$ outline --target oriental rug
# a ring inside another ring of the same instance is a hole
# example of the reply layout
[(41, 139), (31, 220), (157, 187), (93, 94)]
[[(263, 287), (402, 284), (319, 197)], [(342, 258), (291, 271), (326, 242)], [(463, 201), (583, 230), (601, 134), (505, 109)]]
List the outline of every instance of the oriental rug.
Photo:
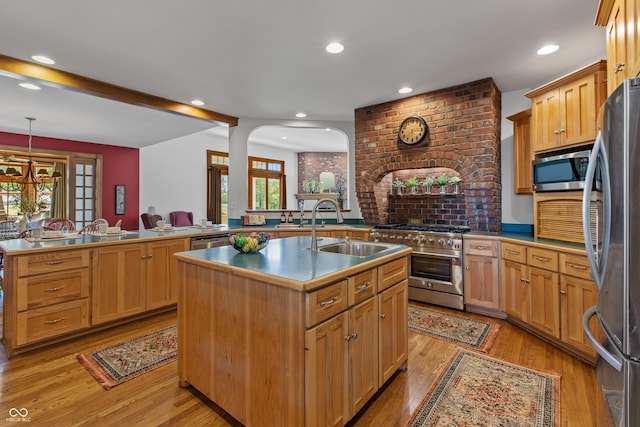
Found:
[(484, 352), (488, 352), (494, 342), (499, 331), (500, 325), (495, 323), (491, 323), (436, 311), (413, 305), (409, 305), (408, 312), (408, 320), (409, 330), (452, 342), (459, 345)]
[(106, 390), (170, 362), (177, 358), (177, 326), (173, 326), (112, 346), (86, 354), (80, 354), (75, 357)]
[(560, 379), (558, 375), (541, 372), (519, 366), (474, 352), (458, 349), (448, 364), (443, 370), (407, 424), (407, 427), (446, 426), (512, 426), (555, 427), (560, 426)]

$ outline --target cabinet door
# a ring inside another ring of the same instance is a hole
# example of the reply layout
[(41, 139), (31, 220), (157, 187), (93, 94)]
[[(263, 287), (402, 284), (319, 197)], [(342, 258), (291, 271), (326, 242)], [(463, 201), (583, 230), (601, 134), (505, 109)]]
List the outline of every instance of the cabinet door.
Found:
[(559, 129), (558, 90), (553, 90), (549, 92), (533, 99), (532, 102), (532, 125), (534, 129), (532, 133), (533, 141), (533, 148), (534, 152), (544, 151), (555, 148), (558, 142), (559, 134)]
[(501, 268), (501, 277), (504, 295), (504, 310), (510, 316), (517, 319), (524, 320), (529, 319), (529, 295), (525, 277), (526, 269), (525, 265), (509, 260), (503, 258)]
[(465, 268), (464, 273), (464, 282), (465, 286), (464, 297), (464, 303), (494, 309), (500, 309), (499, 286), (499, 278), (498, 274), (499, 268), (499, 262), (497, 258), (465, 254), (464, 259)]
[(514, 190), (516, 194), (532, 194), (532, 166), (533, 152), (531, 136), (531, 109), (528, 109), (512, 116), (508, 117), (514, 124), (513, 160), (514, 170)]
[(349, 418), (348, 411), (348, 343), (347, 339), (349, 335), (348, 322), (348, 314), (344, 312), (307, 331), (305, 335), (305, 390), (306, 426), (343, 426)]
[[(607, 50), (607, 90), (610, 95), (625, 79), (627, 65), (626, 38), (626, 10), (625, 6), (626, 0), (616, 0), (614, 4), (606, 30)], [(635, 23), (631, 22), (631, 29), (636, 27)], [(633, 0), (628, 3), (635, 3)]]
[(408, 321), (407, 317), (408, 305), (408, 280), (404, 280), (388, 289), (378, 295), (379, 303), (379, 388), (408, 360)]
[[(562, 341), (570, 345), (578, 350), (595, 358), (595, 351), (586, 338), (582, 326), (582, 320), (584, 312), (596, 304), (598, 295), (595, 285), (592, 281), (577, 278), (566, 275), (561, 275), (560, 291), (561, 293), (562, 333), (561, 337)], [(601, 330), (597, 323), (597, 318), (592, 318), (591, 330), (595, 332)]]
[(528, 323), (537, 329), (559, 339), (560, 337), (560, 320), (559, 281), (557, 273), (539, 268), (529, 267), (529, 276), (526, 283), (530, 293), (530, 313)]
[(595, 73), (585, 77), (564, 86), (559, 89), (559, 105), (560, 111), (559, 116), (560, 120), (559, 133), (560, 137), (559, 141), (561, 146), (567, 146), (595, 140), (596, 136), (596, 100)]
[(350, 337), (349, 346), (349, 418), (356, 414), (375, 393), (378, 389), (378, 298), (370, 298), (370, 299), (354, 307), (349, 310), (349, 331)]
[(150, 243), (147, 244), (146, 253), (146, 270), (147, 274), (146, 281), (146, 309), (148, 310), (177, 303), (177, 262), (172, 255), (175, 253), (188, 250), (189, 246), (188, 241), (184, 239), (179, 239)]
[(145, 311), (145, 244), (128, 244), (96, 249), (93, 260), (92, 319), (93, 325), (114, 320)]

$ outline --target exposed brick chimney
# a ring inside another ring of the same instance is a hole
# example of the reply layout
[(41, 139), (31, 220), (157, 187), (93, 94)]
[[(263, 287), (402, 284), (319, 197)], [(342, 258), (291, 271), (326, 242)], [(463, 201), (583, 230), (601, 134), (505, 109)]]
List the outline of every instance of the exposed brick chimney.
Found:
[[(491, 78), (385, 103), (355, 109), (355, 141), (356, 185), (358, 200), (365, 224), (372, 225), (388, 222), (390, 213), (404, 209), (414, 210), (414, 214), (425, 223), (436, 217), (440, 223), (449, 219), (450, 223), (458, 225), (465, 221), (474, 230), (500, 231), (501, 214), (500, 137), (501, 94)], [(405, 176), (424, 168), (449, 168), (461, 177), (461, 195), (447, 196), (430, 195), (410, 196), (411, 202), (401, 199), (405, 196), (389, 197), (391, 181), (390, 176), (394, 174)], [(414, 114), (423, 117), (429, 125), (429, 133), (425, 140), (413, 146), (403, 144), (398, 138), (398, 128), (403, 119)], [(453, 209), (457, 213), (453, 216), (445, 214), (434, 215), (433, 209)], [(405, 207), (394, 207), (392, 203), (403, 203)]]

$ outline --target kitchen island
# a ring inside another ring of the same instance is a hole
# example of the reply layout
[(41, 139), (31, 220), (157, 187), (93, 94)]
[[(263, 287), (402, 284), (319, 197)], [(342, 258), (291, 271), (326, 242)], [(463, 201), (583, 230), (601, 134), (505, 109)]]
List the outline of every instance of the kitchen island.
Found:
[[(310, 238), (305, 236), (272, 240), (259, 254), (241, 254), (231, 247), (221, 247), (175, 254), (178, 264), (178, 325), (179, 329), (178, 368), (180, 385), (194, 387), (246, 426), (292, 426), (343, 425), (358, 412), (394, 372), (405, 367), (407, 359), (407, 286), (409, 246), (388, 244), (388, 249), (373, 255), (361, 257), (310, 251)], [(323, 238), (319, 246), (343, 241), (335, 238)]]

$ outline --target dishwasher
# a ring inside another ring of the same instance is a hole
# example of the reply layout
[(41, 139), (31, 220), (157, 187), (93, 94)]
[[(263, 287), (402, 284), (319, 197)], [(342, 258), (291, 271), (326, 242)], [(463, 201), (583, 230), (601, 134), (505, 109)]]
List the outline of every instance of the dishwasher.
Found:
[(230, 245), (229, 239), (230, 233), (226, 233), (224, 234), (220, 234), (205, 236), (192, 237), (191, 242), (190, 249), (193, 250), (224, 246)]

